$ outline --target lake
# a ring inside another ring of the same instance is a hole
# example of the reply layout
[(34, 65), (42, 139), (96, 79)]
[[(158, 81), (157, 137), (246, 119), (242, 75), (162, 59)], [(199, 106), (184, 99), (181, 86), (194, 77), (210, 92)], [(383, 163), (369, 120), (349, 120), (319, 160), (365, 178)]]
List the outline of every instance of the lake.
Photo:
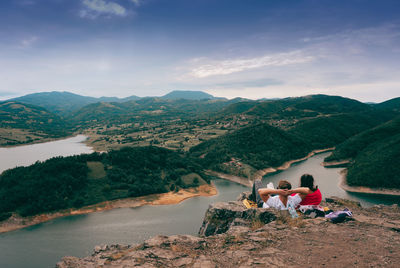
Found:
[(7, 169), (13, 168), (17, 166), (27, 166), (32, 164), (38, 161), (43, 161), (53, 157), (60, 156), (69, 156), (77, 154), (88, 153), (93, 152), (92, 148), (83, 143), (87, 138), (86, 136), (82, 135), (78, 135), (71, 138), (49, 142), (29, 145), (25, 145), (14, 147), (0, 148), (0, 173)]
[[(159, 234), (167, 235), (176, 234), (189, 234), (196, 235), (201, 225), (204, 214), (211, 202), (235, 200), (240, 193), (249, 189), (241, 185), (222, 180), (214, 180), (213, 182), (219, 191), (218, 195), (210, 197), (195, 197), (175, 205), (147, 206), (135, 208), (124, 208), (82, 215), (63, 217), (44, 223), (8, 233), (0, 234), (0, 267), (54, 267), (56, 263), (62, 256), (69, 255), (83, 257), (91, 254), (95, 245), (116, 243), (125, 244), (141, 243), (146, 239)], [(388, 200), (379, 196), (349, 194), (338, 187), (339, 172), (342, 168), (323, 168), (320, 164), (329, 153), (316, 155), (309, 159), (294, 165), (289, 169), (263, 178), (264, 182), (272, 181), (276, 186), (279, 179), (287, 179), (292, 182), (294, 187), (298, 186), (299, 177), (304, 173), (312, 173), (324, 196), (335, 195), (341, 197), (357, 200), (368, 206), (373, 204), (382, 203), (389, 204), (400, 200)], [(41, 145), (48, 149), (50, 158), (57, 155), (69, 146), (77, 146), (77, 153), (91, 152), (90, 148), (81, 143), (85, 138), (81, 136), (61, 141), (50, 142)], [(26, 160), (22, 159), (25, 155), (30, 157), (32, 163), (40, 159), (32, 160), (31, 156), (33, 152), (31, 147), (39, 145), (39, 144), (8, 148), (7, 150), (26, 148), (30, 153), (25, 154), (24, 150), (20, 151), (20, 158), (10, 166), (21, 165)], [(68, 155), (74, 154), (71, 150)]]

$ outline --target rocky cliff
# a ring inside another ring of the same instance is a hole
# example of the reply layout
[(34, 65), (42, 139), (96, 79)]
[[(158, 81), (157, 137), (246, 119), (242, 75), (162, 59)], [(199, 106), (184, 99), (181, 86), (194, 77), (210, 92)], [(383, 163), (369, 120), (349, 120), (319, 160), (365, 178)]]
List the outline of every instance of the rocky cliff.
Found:
[(206, 214), (198, 237), (188, 235), (158, 236), (148, 240), (138, 245), (121, 245), (97, 246), (91, 256), (83, 258), (65, 257), (56, 265), (60, 268), (69, 267), (130, 267), (134, 266), (149, 267), (294, 267), (302, 266), (315, 267), (397, 267), (400, 262), (400, 210), (397, 205), (389, 206), (378, 205), (371, 208), (363, 208), (357, 203), (351, 201), (335, 198), (328, 198), (324, 204), (333, 210), (340, 210), (346, 207), (353, 211), (353, 217), (341, 223), (334, 224), (325, 218), (308, 218), (302, 217), (293, 219), (285, 213), (270, 209), (247, 209), (241, 204), (242, 195), (237, 202), (217, 203), (210, 206)]

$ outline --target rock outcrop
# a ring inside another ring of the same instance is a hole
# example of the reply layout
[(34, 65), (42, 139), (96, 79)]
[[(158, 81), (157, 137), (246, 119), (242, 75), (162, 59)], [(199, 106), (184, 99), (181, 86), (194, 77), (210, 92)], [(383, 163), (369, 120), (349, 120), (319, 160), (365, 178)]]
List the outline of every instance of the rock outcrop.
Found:
[(198, 237), (188, 235), (158, 236), (150, 239), (139, 245), (127, 246), (120, 245), (102, 246), (97, 246), (93, 255), (85, 258), (65, 257), (56, 266), (60, 268), (71, 267), (215, 267), (303, 267), (397, 267), (400, 262), (400, 210), (397, 205), (389, 206), (376, 206), (367, 209), (362, 207), (356, 202), (335, 198), (329, 198), (325, 204), (335, 211), (346, 207), (353, 211), (353, 219), (335, 225), (325, 218), (302, 218), (291, 219), (288, 214), (266, 209), (247, 209), (239, 202), (218, 203), (211, 205), (207, 212)]
[(253, 225), (257, 223), (267, 224), (276, 219), (279, 212), (273, 209), (266, 209), (260, 208), (246, 209), (241, 201), (233, 201), (231, 202), (220, 202), (212, 204), (208, 209), (206, 213), (201, 227), (199, 233), (200, 236), (207, 236), (219, 234), (224, 233), (234, 226), (249, 226)]

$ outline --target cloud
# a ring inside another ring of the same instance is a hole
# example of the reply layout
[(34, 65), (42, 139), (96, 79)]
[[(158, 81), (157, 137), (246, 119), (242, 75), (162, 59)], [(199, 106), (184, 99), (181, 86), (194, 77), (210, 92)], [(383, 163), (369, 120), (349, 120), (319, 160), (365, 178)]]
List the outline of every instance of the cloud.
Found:
[(22, 6), (31, 6), (36, 4), (36, 2), (32, 0), (25, 0), (18, 3), (18, 4)]
[[(314, 60), (314, 57), (306, 55), (300, 51), (296, 50), (291, 52), (266, 55), (256, 58), (240, 59), (236, 59), (217, 61), (210, 61), (209, 63), (198, 66), (193, 68), (190, 73), (193, 77), (201, 78), (218, 75), (225, 75), (246, 70), (264, 67), (269, 66), (281, 66), (297, 64), (310, 62), (310, 61)], [(196, 59), (194, 62), (203, 61), (200, 59)]]
[(36, 36), (31, 36), (31, 37), (24, 39), (20, 42), (19, 47), (20, 48), (24, 49), (27, 48), (31, 47), (38, 39), (38, 37)]
[(144, 0), (130, 0), (135, 6), (138, 6), (142, 5), (143, 1)]
[(127, 12), (125, 8), (117, 3), (113, 2), (109, 2), (104, 0), (83, 0), (84, 9), (80, 11), (80, 16), (83, 18), (95, 18), (100, 15), (112, 15), (119, 16), (123, 17), (127, 15)]

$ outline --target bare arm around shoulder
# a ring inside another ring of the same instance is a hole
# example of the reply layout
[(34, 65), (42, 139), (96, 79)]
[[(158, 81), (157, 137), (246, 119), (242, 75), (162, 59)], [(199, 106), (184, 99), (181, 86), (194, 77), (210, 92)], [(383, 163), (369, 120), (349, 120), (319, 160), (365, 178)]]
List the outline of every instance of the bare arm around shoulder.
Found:
[(261, 188), (257, 191), (264, 202), (267, 202), (271, 194), (286, 195), (288, 195), (288, 190), (279, 189)]
[(313, 191), (312, 191), (307, 187), (299, 187), (288, 191), (290, 194), (295, 193), (299, 194), (299, 197), (300, 195), (301, 199), (303, 199), (309, 194), (313, 193)]

